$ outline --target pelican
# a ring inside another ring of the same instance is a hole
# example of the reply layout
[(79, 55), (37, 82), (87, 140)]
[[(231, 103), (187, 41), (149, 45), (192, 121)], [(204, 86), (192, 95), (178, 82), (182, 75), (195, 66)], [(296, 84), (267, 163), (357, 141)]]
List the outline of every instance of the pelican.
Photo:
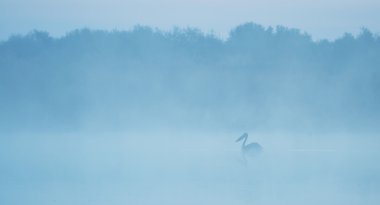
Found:
[(238, 142), (242, 140), (244, 140), (242, 144), (241, 149), (244, 160), (245, 163), (248, 156), (248, 158), (253, 158), (255, 157), (262, 152), (262, 148), (263, 149), (261, 145), (257, 143), (252, 143), (246, 144), (246, 142), (248, 138), (248, 134), (246, 133), (245, 133), (237, 139), (236, 142)]

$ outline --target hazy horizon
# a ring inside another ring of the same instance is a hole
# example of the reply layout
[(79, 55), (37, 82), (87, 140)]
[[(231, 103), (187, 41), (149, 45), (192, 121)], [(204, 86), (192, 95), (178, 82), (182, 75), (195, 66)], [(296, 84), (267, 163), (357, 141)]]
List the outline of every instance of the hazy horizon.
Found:
[(47, 31), (56, 37), (62, 36), (69, 31), (86, 27), (93, 29), (111, 30), (115, 29), (122, 30), (128, 30), (139, 24), (158, 28), (164, 30), (169, 30), (175, 26), (183, 28), (188, 27), (198, 28), (204, 32), (213, 32), (218, 36), (226, 37), (229, 31), (237, 25), (247, 22), (253, 22), (258, 23), (266, 27), (282, 25), (287, 27), (296, 28), (308, 33), (316, 40), (325, 39), (333, 40), (340, 37), (346, 32), (357, 35), (364, 26), (375, 33), (380, 33), (380, 25), (376, 22), (379, 17), (380, 3), (375, 0), (352, 0), (348, 1), (338, 0), (309, 1), (293, 0), (288, 1), (280, 0), (259, 1), (237, 0), (209, 0), (205, 1), (193, 0), (165, 0), (151, 1), (145, 0), (141, 1), (131, 0), (124, 1), (118, 0), (100, 0), (90, 1), (56, 0), (52, 1), (42, 0), (2, 0), (0, 4), (0, 24), (2, 28), (0, 32), (0, 40), (4, 40), (13, 34), (25, 34), (35, 29)]
[(167, 33), (172, 33), (178, 30), (195, 30), (205, 35), (209, 35), (221, 40), (226, 41), (230, 36), (232, 31), (241, 25), (248, 24), (254, 24), (259, 25), (266, 29), (272, 29), (275, 33), (277, 28), (286, 28), (292, 30), (296, 30), (308, 36), (315, 42), (324, 41), (328, 41), (332, 42), (343, 38), (347, 35), (351, 35), (356, 38), (356, 37), (360, 36), (363, 31), (367, 31), (371, 32), (375, 37), (379, 36), (379, 33), (374, 32), (368, 28), (364, 27), (359, 28), (354, 32), (343, 31), (340, 35), (338, 35), (333, 38), (324, 37), (320, 38), (316, 38), (310, 33), (299, 28), (288, 27), (285, 25), (265, 26), (256, 22), (244, 22), (236, 25), (224, 33), (223, 34), (217, 33), (212, 30), (203, 30), (197, 27), (186, 26), (188, 27), (175, 26), (165, 29), (153, 26), (136, 24), (128, 28), (121, 29), (115, 28), (111, 29), (107, 29), (84, 27), (74, 28), (63, 33), (58, 34), (54, 32), (48, 30), (38, 29), (32, 29), (23, 33), (13, 33), (8, 36), (4, 39), (0, 39), (0, 43), (8, 41), (11, 38), (17, 36), (26, 36), (31, 34), (35, 32), (42, 32), (46, 33), (51, 37), (57, 39), (64, 38), (74, 32), (82, 30), (98, 31), (111, 33), (114, 32), (128, 32), (132, 31), (136, 28), (142, 27), (149, 28), (158, 32)]

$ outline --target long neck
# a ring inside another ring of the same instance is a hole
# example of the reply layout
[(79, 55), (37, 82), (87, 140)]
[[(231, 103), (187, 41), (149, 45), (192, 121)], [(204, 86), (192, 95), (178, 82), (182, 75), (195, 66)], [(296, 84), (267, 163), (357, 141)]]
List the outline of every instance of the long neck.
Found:
[(242, 147), (243, 149), (246, 145), (246, 142), (248, 137), (245, 137), (243, 143), (242, 142)]

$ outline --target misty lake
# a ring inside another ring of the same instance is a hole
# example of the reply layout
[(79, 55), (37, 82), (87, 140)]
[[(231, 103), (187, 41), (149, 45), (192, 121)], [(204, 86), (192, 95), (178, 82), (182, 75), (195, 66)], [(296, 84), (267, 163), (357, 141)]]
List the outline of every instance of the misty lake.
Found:
[(0, 196), (6, 204), (157, 204), (315, 204), (375, 204), (380, 198), (380, 154), (378, 149), (379, 142), (370, 137), (347, 136), (311, 137), (304, 139), (296, 137), (252, 133), (250, 141), (258, 141), (264, 147), (263, 154), (243, 164), (239, 143), (234, 142), (237, 133), (221, 134), (210, 133), (206, 135), (169, 132), (162, 134), (144, 132), (146, 133), (100, 133), (96, 134), (82, 133), (62, 134), (58, 136), (14, 136), (10, 139), (1, 141), (0, 148), (1, 176)]

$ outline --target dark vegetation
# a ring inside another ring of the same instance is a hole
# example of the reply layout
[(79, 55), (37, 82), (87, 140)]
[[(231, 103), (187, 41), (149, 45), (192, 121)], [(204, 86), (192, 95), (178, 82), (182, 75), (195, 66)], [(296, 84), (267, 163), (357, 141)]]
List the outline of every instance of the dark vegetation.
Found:
[(83, 29), (74, 31), (61, 38), (51, 38), (47, 32), (36, 31), (24, 36), (13, 36), (0, 44), (0, 132), (18, 132), (56, 130), (97, 129), (123, 129), (147, 127), (186, 127), (198, 129), (256, 129), (337, 131), (342, 130), (376, 130), (380, 122), (380, 38), (364, 28), (359, 36), (346, 35), (334, 41), (313, 41), (310, 36), (295, 29), (280, 27), (273, 29), (249, 23), (233, 29), (226, 41), (193, 29), (174, 29), (170, 33), (139, 26), (129, 31), (104, 31)]

